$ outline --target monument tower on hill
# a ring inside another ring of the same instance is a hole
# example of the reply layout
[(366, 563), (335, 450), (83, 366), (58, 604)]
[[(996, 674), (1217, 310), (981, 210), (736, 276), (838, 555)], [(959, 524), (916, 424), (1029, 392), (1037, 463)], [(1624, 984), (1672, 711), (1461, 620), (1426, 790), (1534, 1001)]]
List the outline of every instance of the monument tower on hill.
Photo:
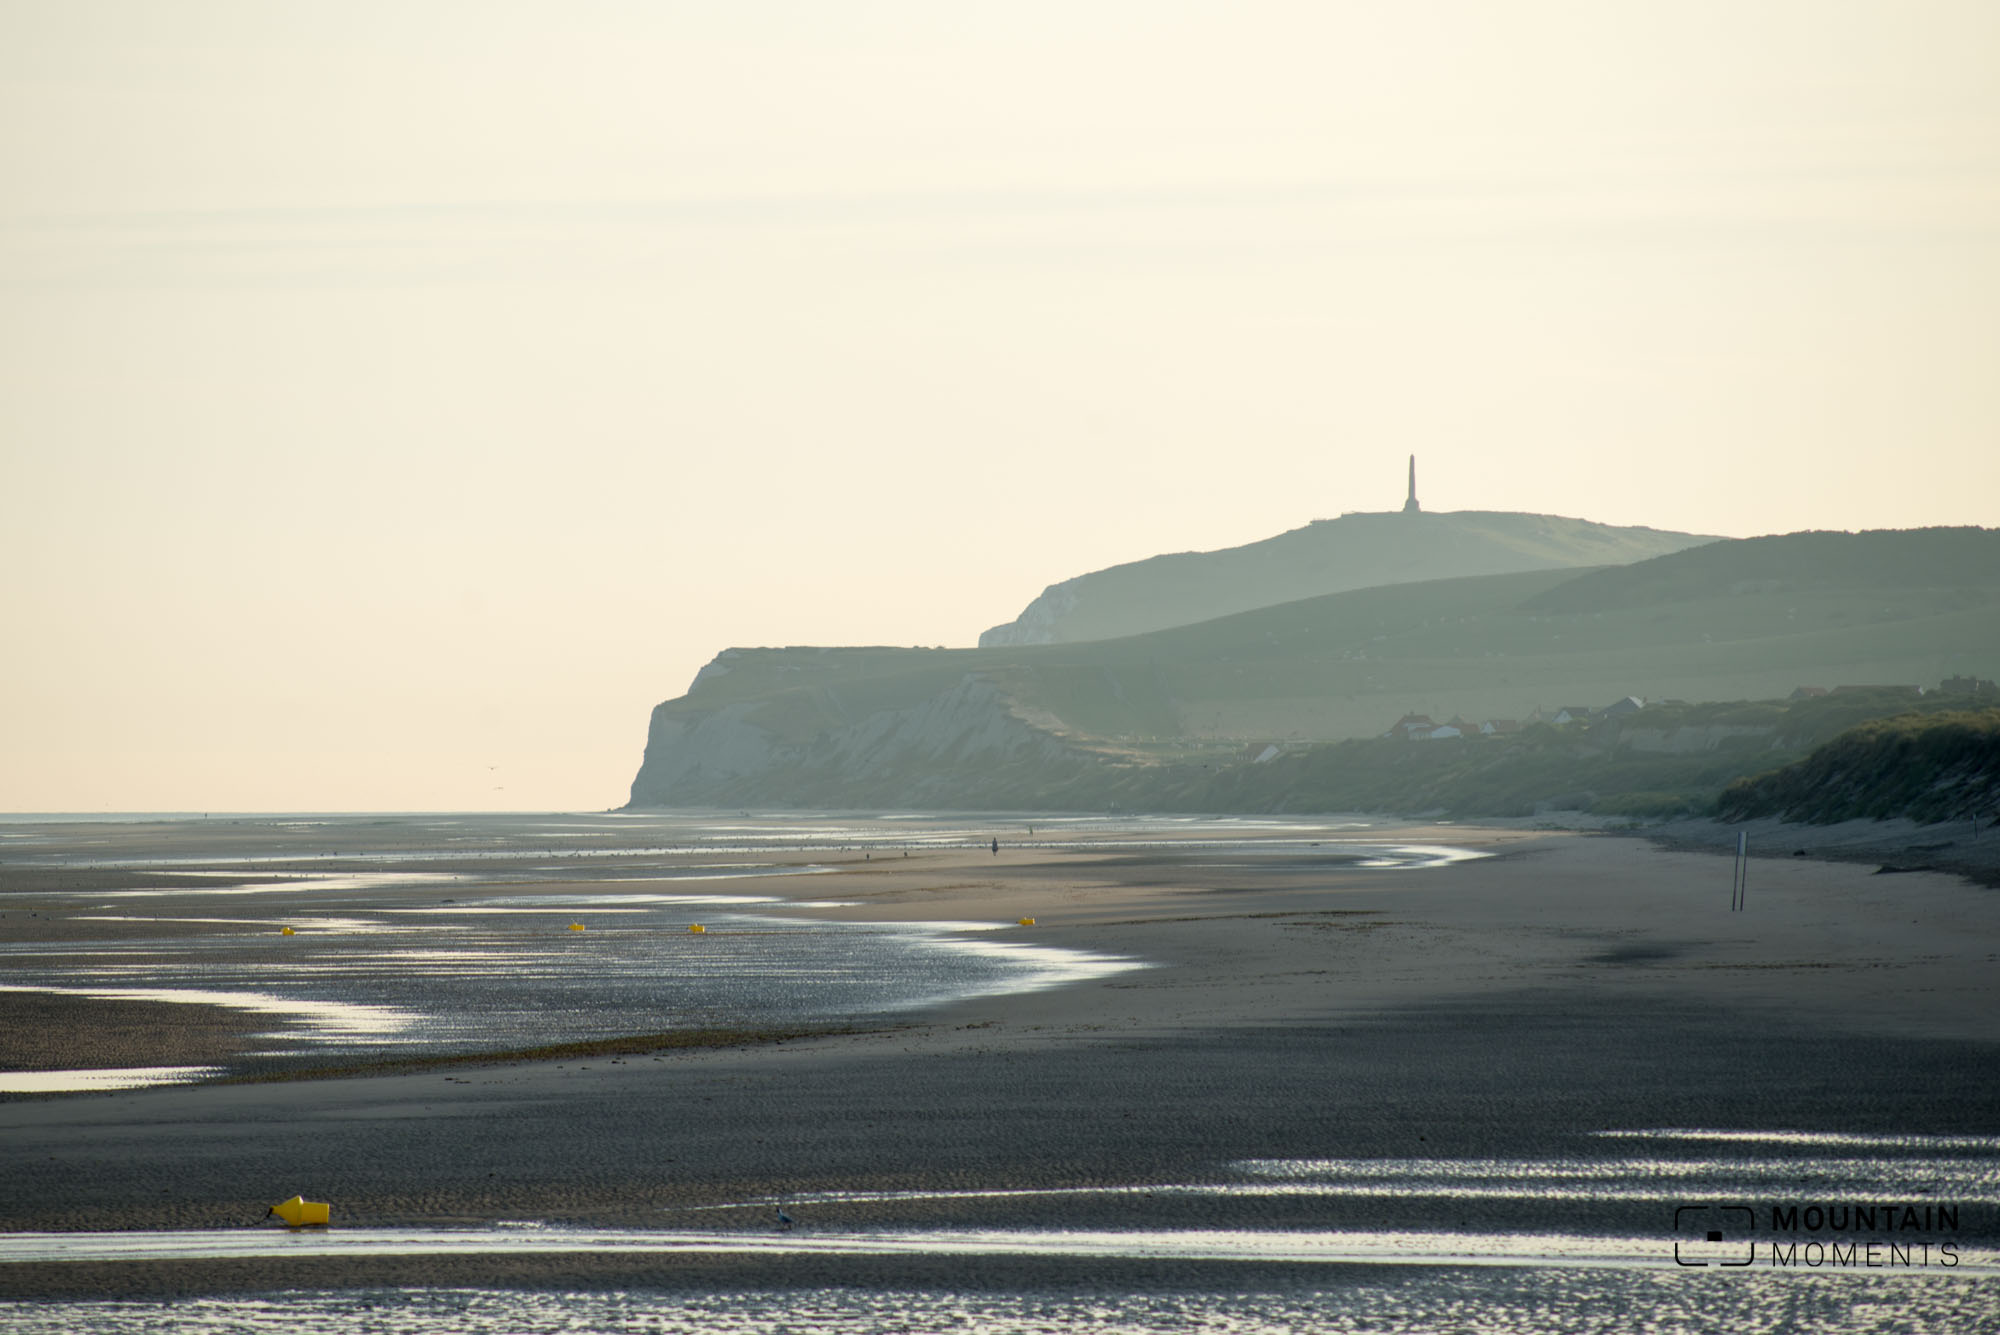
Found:
[(1416, 484), (1415, 457), (1412, 453), (1409, 462), (1408, 496), (1402, 510), (1403, 514), (1413, 514), (1420, 513), (1420, 507), (1417, 497)]

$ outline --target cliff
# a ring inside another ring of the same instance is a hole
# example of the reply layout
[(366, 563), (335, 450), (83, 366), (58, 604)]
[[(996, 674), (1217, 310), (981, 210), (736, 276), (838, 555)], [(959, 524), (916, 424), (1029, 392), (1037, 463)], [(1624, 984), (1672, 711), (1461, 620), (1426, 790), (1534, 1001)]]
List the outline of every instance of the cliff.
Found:
[[(1917, 701), (1916, 686), (2000, 660), (2000, 585), (1979, 573), (2000, 569), (2000, 531), (1939, 530), (1723, 541), (1603, 574), (1556, 569), (1410, 583), (1331, 594), (1119, 639), (970, 649), (776, 648), (725, 650), (684, 695), (654, 709), (645, 760), (631, 788), (633, 806), (865, 806), (1058, 809), (1329, 810), (1435, 798), (1463, 809), (1517, 809), (1545, 786), (1607, 794), (1658, 780), (1664, 810), (1825, 740), (1834, 731)], [(1468, 757), (1463, 771), (1440, 755), (1354, 749), (1407, 713), (1517, 722), (1564, 705), (1602, 706), (1629, 694), (1648, 704), (1601, 734)], [(1838, 688), (1807, 710), (1703, 709), (1676, 702), (1780, 700), (1799, 686)], [(1244, 757), (1276, 744), (1286, 754), (1244, 775)], [(1302, 757), (1317, 744), (1351, 742), (1350, 748)]]
[(1054, 785), (1094, 770), (1097, 759), (1020, 717), (998, 687), (977, 673), (965, 673), (946, 687), (893, 706), (874, 709), (800, 737), (788, 737), (766, 701), (736, 701), (704, 708), (699, 679), (687, 698), (662, 704), (653, 711), (644, 761), (632, 788), (631, 805), (882, 805), (944, 807), (1032, 805)]

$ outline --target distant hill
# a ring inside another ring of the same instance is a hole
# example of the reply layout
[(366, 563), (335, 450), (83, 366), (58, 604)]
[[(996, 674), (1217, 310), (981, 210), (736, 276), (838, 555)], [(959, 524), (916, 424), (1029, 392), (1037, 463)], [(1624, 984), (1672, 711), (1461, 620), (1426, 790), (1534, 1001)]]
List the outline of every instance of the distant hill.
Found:
[(1523, 604), (1530, 611), (1568, 613), (1597, 612), (1748, 593), (1778, 594), (1963, 587), (1973, 594), (2000, 585), (2000, 545), (1992, 531), (1975, 527), (1869, 531), (1858, 533), (1813, 531), (1719, 543), (1682, 552), (1668, 559), (1603, 570), (1567, 583)]
[(1204, 621), (1234, 613), (1349, 590), (1474, 575), (1626, 564), (1716, 541), (1710, 537), (1638, 527), (1614, 527), (1571, 518), (1521, 513), (1468, 511), (1437, 513), (1360, 513), (1320, 522), (1253, 543), (1220, 551), (1163, 555), (1079, 576), (1049, 587), (1013, 621), (982, 633), (978, 644), (985, 648), (1109, 639)]
[[(1133, 636), (1101, 641), (960, 649), (729, 649), (680, 697), (657, 706), (632, 802), (645, 805), (1138, 806), (1229, 810), (1228, 803), (1313, 803), (1313, 791), (1347, 791), (1297, 770), (1301, 787), (1287, 794), (1205, 781), (1276, 742), (1288, 747), (1379, 736), (1403, 714), (1525, 721), (1536, 707), (1603, 706), (1630, 694), (1650, 703), (1622, 724), (1619, 744), (1692, 758), (1675, 789), (1719, 785), (1756, 767), (1742, 758), (1720, 769), (1694, 763), (1718, 747), (1803, 745), (1764, 719), (1701, 714), (1649, 702), (1774, 700), (1798, 688), (1883, 687), (1882, 700), (1916, 699), (1916, 687), (1962, 671), (1990, 677), (2000, 660), (2000, 581), (1966, 584), (1962, 576), (2000, 563), (2000, 531), (1954, 529), (1724, 541), (1611, 571), (1548, 570), (1411, 583), (1337, 593)], [(1845, 725), (1895, 709), (1848, 691), (1810, 715)], [(1505, 779), (1510, 802), (1570, 765), (1559, 748)], [(1808, 588), (1770, 574), (1786, 568), (1824, 573)], [(1823, 557), (1828, 537), (1840, 539), (1838, 559)]]
[[(1696, 816), (1720, 811), (1727, 820), (1777, 814), (1805, 820), (1804, 811), (1839, 811), (1816, 819), (1838, 820), (1860, 815), (1893, 815), (1931, 821), (1965, 815), (1969, 801), (1998, 796), (1994, 727), (1986, 729), (1984, 770), (1970, 778), (1949, 758), (1934, 764), (1865, 746), (1866, 762), (1848, 766), (1850, 782), (1827, 783), (1826, 755), (1852, 756), (1855, 741), (1885, 722), (1904, 729), (1961, 719), (1970, 693), (1919, 696), (1892, 688), (1872, 688), (1804, 699), (1654, 706), (1559, 727), (1539, 722), (1510, 735), (1415, 743), (1386, 737), (1286, 748), (1266, 763), (1238, 763), (1193, 773), (1188, 766), (1150, 776), (1147, 805), (1168, 809), (1276, 812), (1372, 811), (1518, 817), (1552, 809), (1641, 818)], [(1792, 810), (1780, 801), (1752, 802), (1741, 794), (1769, 792), (1774, 780), (1802, 806)]]

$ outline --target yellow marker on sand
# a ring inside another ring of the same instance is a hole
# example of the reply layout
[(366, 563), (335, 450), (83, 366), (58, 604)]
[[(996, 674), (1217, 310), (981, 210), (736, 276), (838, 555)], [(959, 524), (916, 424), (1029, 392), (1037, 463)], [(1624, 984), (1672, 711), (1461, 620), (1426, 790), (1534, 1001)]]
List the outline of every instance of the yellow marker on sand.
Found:
[(289, 926), (284, 926), (281, 931), (281, 934), (289, 936), (296, 934), (293, 928)]
[(585, 925), (580, 923), (570, 923), (567, 929), (574, 932), (580, 932), (586, 930)]
[(267, 1210), (267, 1216), (276, 1215), (293, 1228), (313, 1225), (328, 1225), (330, 1216), (330, 1207), (329, 1203), (305, 1201), (301, 1196), (295, 1196)]
[(705, 933), (705, 927), (700, 924), (691, 924), (688, 929), (691, 934), (700, 934)]
[(1036, 919), (1032, 917), (1024, 917), (1018, 920), (1018, 925), (1023, 926), (1036, 926)]

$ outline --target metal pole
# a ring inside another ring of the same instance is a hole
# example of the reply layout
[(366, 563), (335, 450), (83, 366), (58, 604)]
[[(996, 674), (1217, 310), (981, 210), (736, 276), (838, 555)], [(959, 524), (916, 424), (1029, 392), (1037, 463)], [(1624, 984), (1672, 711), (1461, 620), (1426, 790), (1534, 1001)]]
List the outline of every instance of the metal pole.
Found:
[(1739, 840), (1737, 858), (1737, 873), (1735, 893), (1732, 908), (1740, 912), (1745, 906), (1747, 899), (1747, 831), (1739, 831)]
[(1729, 911), (1733, 913), (1737, 910), (1737, 897), (1741, 874), (1741, 860), (1742, 856), (1741, 835), (1739, 831), (1739, 842), (1732, 861), (1731, 897)]

